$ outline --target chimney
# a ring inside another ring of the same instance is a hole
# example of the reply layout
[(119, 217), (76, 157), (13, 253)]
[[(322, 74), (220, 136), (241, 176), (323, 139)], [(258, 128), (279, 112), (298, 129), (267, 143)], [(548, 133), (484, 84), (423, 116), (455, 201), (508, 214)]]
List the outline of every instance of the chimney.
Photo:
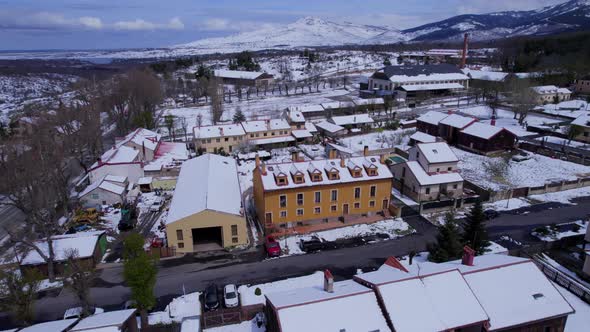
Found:
[(346, 167), (345, 162), (345, 161), (344, 157), (341, 157), (340, 160), (340, 165), (343, 169), (344, 168)]
[(468, 48), (468, 42), (469, 34), (467, 33), (464, 34), (464, 39), (463, 50), (460, 68), (462, 69), (465, 68), (466, 64), (466, 60)]
[(335, 149), (331, 149), (330, 151), (329, 149), (328, 159), (335, 159), (337, 158), (336, 153), (337, 153)]
[(386, 156), (385, 154), (381, 154), (380, 157), (380, 163), (382, 164), (386, 164)]
[(496, 120), (495, 116), (492, 116), (491, 121), (491, 126), (495, 126), (496, 124)]
[(447, 113), (448, 115), (452, 115), (453, 113), (453, 111), (452, 110), (448, 110)]
[(463, 265), (472, 266), (473, 266), (474, 259), (475, 255), (475, 251), (468, 246), (464, 246), (463, 250), (462, 263)]
[(391, 267), (407, 273), (409, 273), (409, 271), (400, 263), (398, 259), (393, 256), (391, 256), (385, 261), (384, 265), (387, 265)]
[(256, 154), (255, 157), (255, 164), (256, 168), (259, 168), (261, 163), (260, 160), (260, 158), (258, 154)]
[(369, 154), (369, 147), (365, 145), (364, 147), (363, 154), (366, 158)]
[(324, 272), (324, 291), (328, 292), (329, 293), (334, 293), (333, 286), (334, 281), (332, 273), (328, 270), (326, 269)]
[(292, 150), (291, 155), (292, 162), (298, 162), (298, 153), (297, 151), (293, 151)]
[(267, 175), (267, 172), (265, 163), (262, 163), (261, 166), (261, 174), (263, 175)]
[(221, 136), (225, 135), (224, 134), (223, 131), (223, 128), (221, 127), (217, 128), (219, 129), (220, 135)]
[(272, 129), (270, 127), (270, 119), (269, 121), (267, 118), (266, 123), (267, 130), (268, 130)]

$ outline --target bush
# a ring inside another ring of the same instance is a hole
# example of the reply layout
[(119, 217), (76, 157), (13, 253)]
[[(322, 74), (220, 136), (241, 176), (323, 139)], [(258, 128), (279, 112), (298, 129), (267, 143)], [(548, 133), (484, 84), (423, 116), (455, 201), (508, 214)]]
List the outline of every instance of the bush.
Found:
[(549, 235), (549, 230), (545, 227), (537, 227), (539, 228), (535, 228), (534, 231), (536, 233), (539, 235), (544, 236)]
[(572, 225), (572, 231), (578, 233), (580, 231), (581, 227), (579, 224), (576, 223)]
[(255, 292), (254, 292), (256, 296), (261, 296), (262, 294), (261, 289), (257, 287), (255, 290)]

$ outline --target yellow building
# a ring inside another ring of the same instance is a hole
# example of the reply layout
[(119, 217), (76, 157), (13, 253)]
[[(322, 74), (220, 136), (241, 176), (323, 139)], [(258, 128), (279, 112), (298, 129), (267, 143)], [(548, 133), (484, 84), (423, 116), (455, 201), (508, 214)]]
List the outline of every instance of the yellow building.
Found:
[(342, 221), (363, 216), (373, 216), (388, 209), (392, 186), (392, 175), (385, 163), (383, 157), (368, 156), (343, 159), (335, 159), (262, 165), (257, 158), (257, 166), (253, 173), (253, 184), (254, 198), (258, 217), (268, 231), (273, 232), (279, 228), (303, 226), (316, 223)]
[(186, 253), (211, 250), (217, 250), (247, 244), (248, 238), (246, 223), (243, 212), (243, 208), (235, 159), (212, 154), (206, 154), (199, 157), (186, 161), (183, 165), (180, 172), (166, 222), (166, 234), (169, 247), (174, 247), (178, 253)]
[(231, 124), (207, 126), (195, 127), (193, 130), (195, 147), (202, 150), (205, 153), (219, 153), (223, 151), (229, 154), (238, 148), (238, 146), (244, 142), (245, 138), (245, 132), (241, 124)]

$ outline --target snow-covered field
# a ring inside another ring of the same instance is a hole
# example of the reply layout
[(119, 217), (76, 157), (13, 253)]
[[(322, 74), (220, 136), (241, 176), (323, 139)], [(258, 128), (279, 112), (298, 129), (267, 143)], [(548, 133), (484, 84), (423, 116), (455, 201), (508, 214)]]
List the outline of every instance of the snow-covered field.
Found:
[(410, 137), (416, 130), (414, 129), (400, 129), (396, 130), (383, 130), (383, 131), (343, 138), (339, 139), (339, 143), (357, 152), (363, 152), (364, 146), (368, 146), (370, 150), (377, 150), (397, 147), (403, 150), (408, 148)]
[(315, 236), (325, 241), (335, 241), (340, 239), (360, 237), (379, 234), (387, 234), (391, 240), (397, 238), (416, 232), (414, 229), (400, 218), (380, 221), (370, 224), (361, 224), (329, 230), (301, 235), (295, 235), (280, 239), (285, 255), (304, 254), (299, 245), (301, 240), (308, 240)]
[(459, 160), (459, 168), (464, 178), (482, 187), (493, 190), (500, 190), (512, 188), (541, 186), (546, 183), (572, 180), (590, 175), (590, 167), (539, 155), (533, 155), (531, 159), (520, 162), (508, 161), (501, 157), (488, 157), (475, 154), (462, 150), (456, 148), (452, 148)]

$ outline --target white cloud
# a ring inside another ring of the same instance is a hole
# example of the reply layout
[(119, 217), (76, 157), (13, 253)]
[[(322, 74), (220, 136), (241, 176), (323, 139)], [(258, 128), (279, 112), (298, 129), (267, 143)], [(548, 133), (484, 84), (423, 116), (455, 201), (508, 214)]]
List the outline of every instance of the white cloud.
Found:
[(79, 20), (80, 24), (88, 28), (97, 29), (101, 29), (103, 26), (101, 19), (94, 17), (81, 17), (77, 20)]
[(171, 19), (168, 23), (162, 24), (150, 22), (142, 19), (137, 19), (130, 21), (122, 21), (116, 22), (112, 25), (114, 29), (119, 30), (137, 31), (148, 30), (180, 30), (184, 29), (184, 23), (177, 17)]
[(230, 20), (222, 18), (208, 18), (196, 24), (196, 28), (201, 31), (234, 32), (241, 32), (252, 31), (262, 29), (269, 29), (273, 28), (277, 26), (277, 24), (269, 23), (265, 22), (243, 21)]
[(519, 1), (511, 0), (497, 0), (493, 1), (485, 0), (471, 0), (468, 2), (463, 2), (456, 7), (456, 14), (477, 14), (501, 11), (527, 10), (538, 9), (546, 6), (553, 5), (564, 2), (564, 0), (517, 0)]

